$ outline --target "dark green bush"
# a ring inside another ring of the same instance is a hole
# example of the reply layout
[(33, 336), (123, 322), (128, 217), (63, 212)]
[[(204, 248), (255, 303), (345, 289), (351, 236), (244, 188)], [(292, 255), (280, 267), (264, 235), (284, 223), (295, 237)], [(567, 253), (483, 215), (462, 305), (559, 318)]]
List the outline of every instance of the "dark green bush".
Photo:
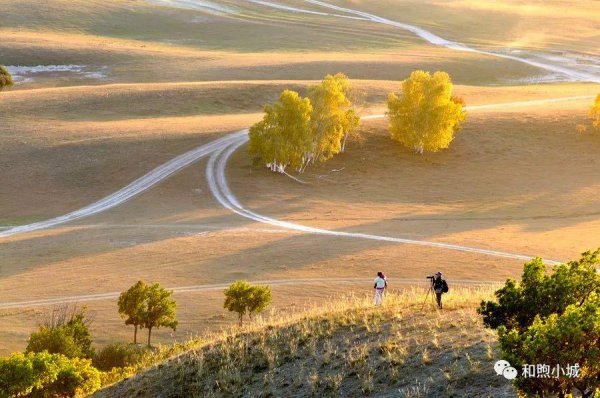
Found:
[[(585, 252), (579, 260), (555, 266), (552, 273), (548, 273), (542, 260), (537, 258), (525, 264), (521, 281), (508, 280), (503, 287), (495, 292), (496, 301), (483, 301), (477, 311), (483, 316), (484, 325), (497, 330), (503, 359), (507, 360), (513, 367), (520, 369), (525, 365), (543, 364), (557, 370), (554, 377), (530, 377), (518, 376), (514, 382), (518, 390), (525, 396), (566, 396), (576, 391), (583, 397), (599, 396), (600, 388), (600, 275), (597, 270), (600, 266), (600, 249), (593, 252)], [(580, 374), (575, 378), (559, 373), (559, 368), (576, 364)]]
[(600, 293), (600, 275), (595, 271), (600, 264), (600, 249), (593, 252), (583, 253), (581, 259), (554, 267), (554, 272), (549, 274), (541, 259), (537, 258), (524, 265), (521, 281), (507, 280), (504, 287), (495, 292), (498, 301), (483, 301), (477, 311), (483, 316), (484, 324), (488, 327), (495, 329), (501, 326), (511, 329), (526, 330), (533, 322), (537, 315), (543, 319), (555, 313), (562, 314), (569, 305), (582, 305), (592, 292)]

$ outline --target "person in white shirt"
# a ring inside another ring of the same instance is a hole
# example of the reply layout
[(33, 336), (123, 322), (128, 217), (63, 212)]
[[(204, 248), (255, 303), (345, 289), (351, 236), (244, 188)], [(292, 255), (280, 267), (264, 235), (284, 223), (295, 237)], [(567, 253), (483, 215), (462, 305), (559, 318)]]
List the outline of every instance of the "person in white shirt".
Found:
[(375, 297), (374, 295), (375, 305), (379, 305), (383, 304), (384, 292), (387, 287), (387, 280), (383, 272), (378, 272), (377, 274), (377, 278), (375, 278), (374, 283)]

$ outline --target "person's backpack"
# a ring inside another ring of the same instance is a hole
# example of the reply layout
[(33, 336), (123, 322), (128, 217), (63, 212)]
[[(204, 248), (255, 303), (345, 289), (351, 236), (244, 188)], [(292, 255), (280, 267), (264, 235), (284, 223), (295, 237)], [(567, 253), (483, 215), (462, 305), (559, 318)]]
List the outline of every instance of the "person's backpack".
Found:
[(444, 279), (442, 282), (442, 291), (443, 293), (447, 293), (449, 290), (449, 288), (447, 283)]

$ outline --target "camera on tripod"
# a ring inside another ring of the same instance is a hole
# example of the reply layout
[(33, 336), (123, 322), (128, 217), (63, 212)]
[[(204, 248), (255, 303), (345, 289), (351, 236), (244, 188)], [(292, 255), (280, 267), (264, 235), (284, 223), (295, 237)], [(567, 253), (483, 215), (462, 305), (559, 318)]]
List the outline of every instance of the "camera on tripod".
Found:
[(429, 279), (433, 281), (435, 278), (435, 276), (427, 276), (426, 279)]

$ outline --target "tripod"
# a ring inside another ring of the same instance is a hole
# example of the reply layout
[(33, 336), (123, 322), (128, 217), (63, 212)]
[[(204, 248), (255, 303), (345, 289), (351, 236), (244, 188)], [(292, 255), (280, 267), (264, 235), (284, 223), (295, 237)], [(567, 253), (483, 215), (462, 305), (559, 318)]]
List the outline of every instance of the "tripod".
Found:
[(432, 304), (436, 305), (435, 304), (434, 297), (433, 280), (434, 279), (432, 279), (430, 284), (429, 285), (426, 296), (421, 308), (421, 312), (423, 310), (425, 305), (430, 294), (431, 292), (431, 298)]

